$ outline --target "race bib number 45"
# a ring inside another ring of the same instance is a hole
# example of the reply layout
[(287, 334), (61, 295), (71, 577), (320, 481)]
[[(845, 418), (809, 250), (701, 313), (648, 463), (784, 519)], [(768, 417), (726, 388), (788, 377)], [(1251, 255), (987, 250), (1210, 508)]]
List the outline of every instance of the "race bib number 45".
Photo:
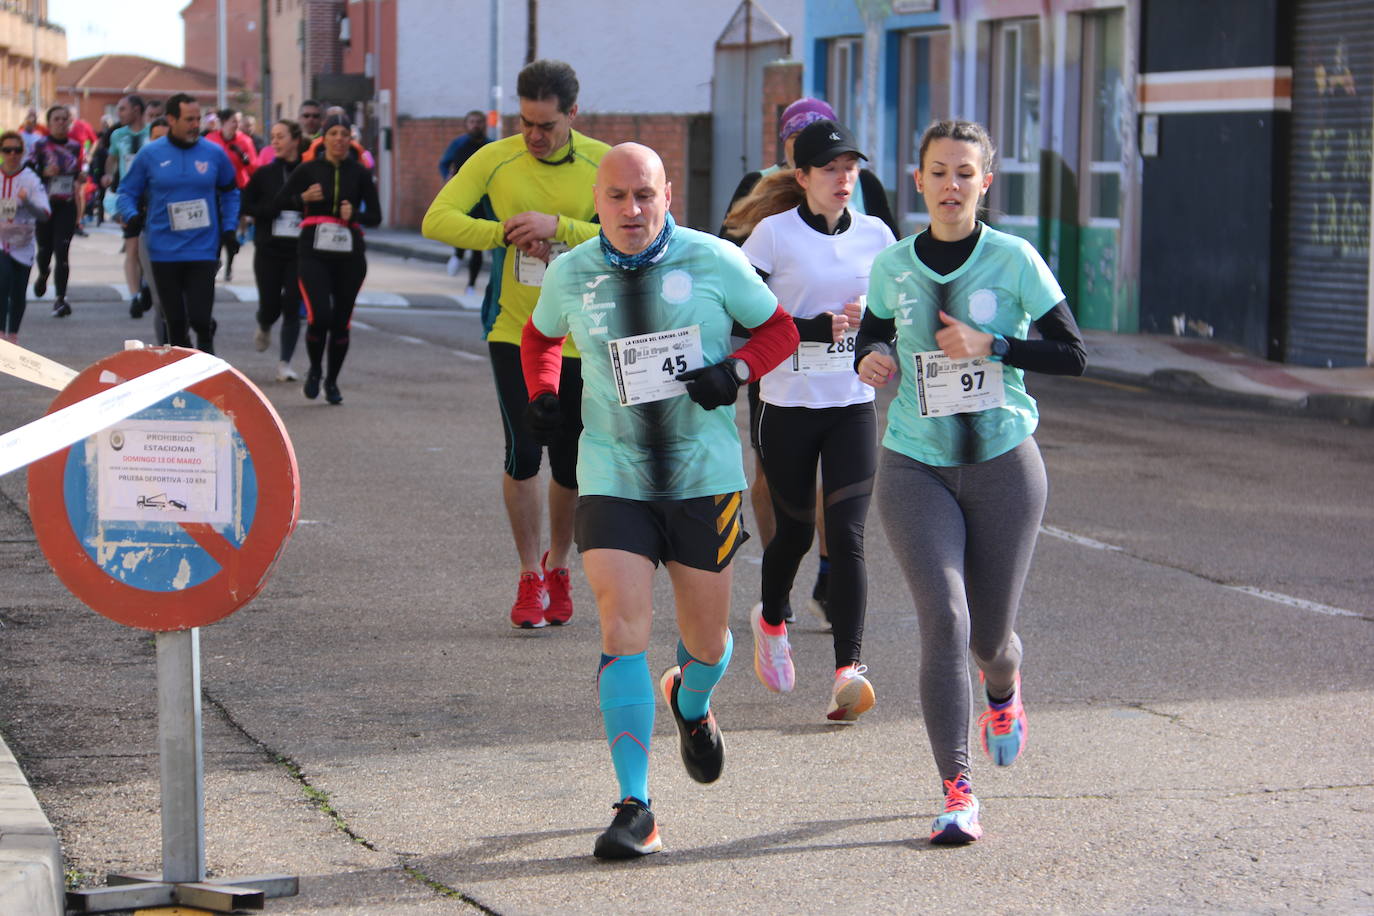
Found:
[(920, 352), (913, 355), (917, 395), (921, 417), (932, 417), (981, 411), (1002, 406), (1005, 401), (1002, 362), (985, 357), (978, 357), (958, 360), (950, 358), (941, 350)]
[(622, 338), (608, 342), (612, 373), (620, 403), (624, 406), (647, 403), (685, 394), (685, 384), (675, 379), (679, 374), (704, 365), (699, 326), (694, 325), (689, 327)]

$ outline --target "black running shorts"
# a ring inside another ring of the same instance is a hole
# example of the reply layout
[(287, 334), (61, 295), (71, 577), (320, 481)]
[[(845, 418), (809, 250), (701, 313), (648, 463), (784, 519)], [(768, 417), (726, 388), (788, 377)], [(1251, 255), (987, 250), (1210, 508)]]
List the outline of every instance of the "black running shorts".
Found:
[(734, 493), (680, 500), (643, 501), (607, 496), (583, 496), (578, 499), (575, 517), (575, 540), (579, 553), (594, 549), (615, 549), (646, 556), (657, 566), (661, 562), (675, 562), (691, 568), (717, 572), (726, 568), (739, 548), (749, 537), (743, 526), (741, 493)]

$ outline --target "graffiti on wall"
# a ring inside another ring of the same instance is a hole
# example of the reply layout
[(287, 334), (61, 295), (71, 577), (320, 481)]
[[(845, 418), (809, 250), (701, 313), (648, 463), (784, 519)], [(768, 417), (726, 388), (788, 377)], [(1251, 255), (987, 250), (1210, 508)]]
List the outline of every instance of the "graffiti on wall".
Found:
[[(1311, 174), (1317, 181), (1339, 183), (1333, 189), (1321, 195), (1310, 204), (1309, 236), (1316, 245), (1331, 249), (1336, 257), (1367, 257), (1370, 243), (1370, 183), (1374, 165), (1374, 130), (1369, 125), (1367, 117), (1357, 117), (1356, 122), (1365, 124), (1357, 129), (1345, 127), (1324, 127), (1313, 130), (1307, 152)], [(1361, 96), (1356, 76), (1349, 67), (1345, 39), (1339, 39), (1333, 49), (1329, 59), (1318, 63), (1312, 70), (1318, 105), (1336, 115), (1350, 111), (1351, 107), (1370, 109), (1371, 99)]]

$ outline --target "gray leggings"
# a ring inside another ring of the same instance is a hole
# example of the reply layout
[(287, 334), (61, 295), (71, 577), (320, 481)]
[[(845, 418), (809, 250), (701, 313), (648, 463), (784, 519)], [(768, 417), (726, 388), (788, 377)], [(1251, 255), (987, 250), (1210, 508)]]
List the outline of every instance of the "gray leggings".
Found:
[(1038, 446), (1031, 437), (994, 459), (970, 465), (943, 467), (929, 466), (886, 448), (881, 453), (876, 496), (885, 531), (906, 578), (917, 612), (921, 642), (920, 697), (926, 728), (942, 781), (970, 771), (969, 740), (971, 702), (968, 658), (970, 650), (993, 695), (1009, 695), (1021, 663), (1022, 647), (1014, 628), (1021, 593), (1028, 571), (1046, 500), (1047, 481)]

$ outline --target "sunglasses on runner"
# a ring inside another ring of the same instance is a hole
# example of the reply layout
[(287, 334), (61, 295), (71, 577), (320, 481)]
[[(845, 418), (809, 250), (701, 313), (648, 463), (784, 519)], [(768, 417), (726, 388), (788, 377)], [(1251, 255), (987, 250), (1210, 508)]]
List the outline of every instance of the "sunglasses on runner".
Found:
[(0, 147), (0, 153), (7, 154), (18, 154), (23, 152), (23, 147)]

